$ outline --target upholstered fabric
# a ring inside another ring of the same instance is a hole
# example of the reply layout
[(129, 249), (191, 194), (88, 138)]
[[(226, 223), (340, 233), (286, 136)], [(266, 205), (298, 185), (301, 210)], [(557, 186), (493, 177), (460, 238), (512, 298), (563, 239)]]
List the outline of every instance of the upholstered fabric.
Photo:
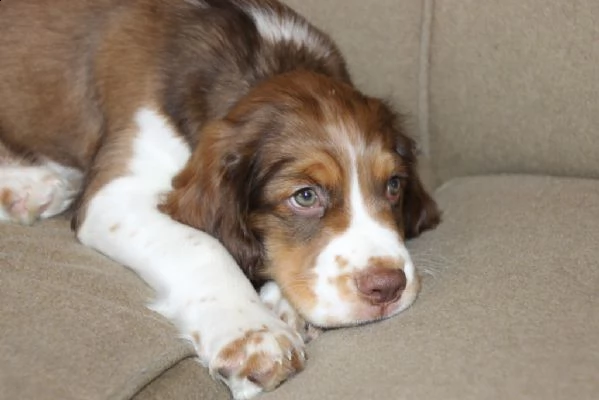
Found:
[[(308, 369), (272, 393), (264, 396), (264, 400), (389, 398), (394, 399), (591, 399), (599, 390), (599, 347), (596, 336), (599, 331), (599, 248), (596, 244), (599, 231), (599, 181), (525, 176), (491, 176), (453, 180), (436, 193), (445, 214), (444, 223), (437, 229), (410, 243), (417, 265), (424, 274), (424, 291), (411, 310), (389, 321), (361, 327), (327, 332), (310, 345)], [(0, 317), (1, 399), (126, 399), (138, 392), (137, 399), (227, 399), (227, 391), (190, 358), (191, 347), (176, 338), (176, 333), (167, 321), (143, 307), (152, 294), (136, 276), (76, 243), (63, 219), (31, 228), (18, 228), (0, 225), (0, 302), (2, 309)]]
[[(152, 292), (135, 274), (76, 242), (66, 219), (60, 218), (32, 227), (24, 227), (0, 224), (0, 385), (0, 399), (128, 399), (166, 369), (193, 355), (193, 347), (177, 339), (177, 330), (167, 321), (144, 306), (152, 299)], [(195, 379), (212, 383), (206, 372), (202, 370)]]
[(599, 2), (592, 0), (551, 1), (539, 0), (517, 0), (486, 2), (475, 0), (436, 0), (432, 29), (430, 85), (431, 106), (430, 122), (431, 154), (438, 177), (443, 181), (455, 176), (485, 173), (521, 172), (599, 178), (599, 68)]
[(176, 364), (171, 368), (166, 370), (133, 397), (134, 400), (224, 400), (229, 399), (228, 391), (225, 386), (213, 381), (206, 381), (206, 370), (195, 359), (187, 358)]

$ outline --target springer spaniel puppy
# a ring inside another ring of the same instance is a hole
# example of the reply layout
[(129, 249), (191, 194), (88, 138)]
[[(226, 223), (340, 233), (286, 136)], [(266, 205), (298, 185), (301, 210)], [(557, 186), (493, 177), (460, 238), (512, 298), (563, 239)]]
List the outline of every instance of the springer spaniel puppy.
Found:
[(74, 209), (73, 224), (78, 240), (133, 270), (157, 291), (154, 309), (170, 319), (193, 344), (202, 363), (231, 389), (234, 399), (246, 399), (276, 386), (303, 368), (306, 327), (328, 328), (355, 325), (391, 317), (410, 306), (418, 293), (418, 278), (403, 241), (439, 223), (437, 205), (425, 191), (417, 175), (413, 141), (403, 134), (396, 115), (383, 101), (364, 95), (353, 87), (342, 56), (330, 38), (277, 0), (21, 0), (1, 2), (0, 18), (0, 220), (27, 224)]

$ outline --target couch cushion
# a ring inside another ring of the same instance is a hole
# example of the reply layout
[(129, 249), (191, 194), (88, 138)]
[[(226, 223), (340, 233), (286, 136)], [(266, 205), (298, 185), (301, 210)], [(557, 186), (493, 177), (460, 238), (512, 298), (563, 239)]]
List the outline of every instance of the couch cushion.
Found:
[(431, 140), (432, 158), (436, 163), (436, 170), (442, 180), (475, 173), (519, 172), (586, 177), (599, 177), (599, 143), (597, 139), (599, 78), (599, 2), (592, 0), (551, 1), (541, 0), (515, 0), (488, 2), (476, 0), (445, 0), (435, 2), (431, 55), (430, 87), (431, 95)]
[(410, 243), (418, 265), (435, 275), (424, 275), (424, 291), (411, 310), (391, 320), (358, 328), (327, 332), (310, 346), (308, 369), (270, 395), (263, 396), (263, 400), (345, 399), (425, 399), (429, 400), (468, 399), (594, 399), (599, 391), (599, 262), (599, 181), (522, 176), (496, 176), (454, 180), (439, 190), (437, 196), (445, 213), (443, 222), (439, 228)]
[[(599, 345), (596, 339), (599, 331), (599, 248), (596, 244), (599, 233), (599, 181), (520, 176), (463, 178), (448, 183), (436, 193), (446, 218), (439, 228), (410, 243), (417, 264), (425, 271), (423, 294), (411, 310), (386, 322), (350, 329), (328, 332), (310, 345), (308, 369), (265, 398), (279, 400), (388, 398), (393, 399), (550, 399), (593, 398), (599, 390)], [(126, 399), (138, 393), (138, 399), (199, 398), (210, 400), (228, 398), (225, 388), (211, 381), (206, 371), (190, 360), (191, 348), (175, 338), (176, 332), (166, 320), (142, 307), (152, 294), (134, 274), (76, 243), (63, 220), (55, 220), (31, 229), (0, 224), (0, 365), (0, 398)]]
[[(0, 399), (128, 399), (167, 370), (193, 355), (193, 348), (185, 342), (177, 339), (176, 330), (167, 320), (143, 307), (151, 299), (152, 291), (133, 273), (76, 242), (66, 218), (45, 222), (35, 227), (24, 227), (0, 224), (0, 385)], [(214, 383), (203, 369), (197, 368), (194, 388), (200, 389), (195, 395), (221, 393), (223, 399), (227, 398), (225, 390)]]

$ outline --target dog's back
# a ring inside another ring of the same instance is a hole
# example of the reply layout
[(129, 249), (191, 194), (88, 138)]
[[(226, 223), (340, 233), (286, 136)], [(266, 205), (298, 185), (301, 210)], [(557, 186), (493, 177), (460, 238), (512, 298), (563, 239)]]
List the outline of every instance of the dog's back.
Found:
[[(55, 0), (50, 7), (46, 1), (22, 0), (4, 4), (0, 10), (0, 25), (4, 28), (0, 40), (0, 140), (18, 155), (49, 158), (59, 163), (82, 170), (88, 168), (106, 131), (115, 132), (126, 130), (131, 114), (143, 104), (151, 103), (169, 116), (180, 132), (193, 142), (193, 137), (206, 121), (223, 116), (234, 103), (259, 81), (287, 70), (304, 68), (349, 81), (342, 58), (328, 37), (281, 4), (267, 0), (133, 0), (124, 2), (117, 0)], [(277, 13), (285, 11), (285, 20)]]
[(101, 28), (106, 22), (109, 12), (119, 0), (82, 0), (74, 2), (67, 0), (56, 0), (51, 4), (41, 1), (24, 0), (4, 3), (0, 9), (0, 24), (2, 31), (0, 38), (0, 139), (15, 152), (30, 156), (47, 155), (62, 163), (81, 168), (89, 163), (95, 150), (93, 142), (98, 140), (101, 133), (102, 119), (93, 85), (92, 51), (98, 44)]

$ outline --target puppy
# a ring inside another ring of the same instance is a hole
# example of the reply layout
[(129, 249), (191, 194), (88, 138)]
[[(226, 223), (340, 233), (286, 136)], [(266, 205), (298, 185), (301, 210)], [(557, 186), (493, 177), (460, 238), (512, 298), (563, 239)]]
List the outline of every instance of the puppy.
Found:
[[(0, 165), (0, 219), (27, 224), (74, 208), (73, 224), (78, 240), (133, 270), (157, 291), (153, 308), (171, 320), (193, 344), (202, 363), (229, 387), (234, 398), (243, 400), (273, 388), (304, 367), (304, 323), (322, 328), (356, 325), (390, 317), (409, 307), (418, 294), (418, 278), (403, 241), (439, 224), (439, 210), (418, 179), (414, 142), (402, 132), (396, 115), (383, 101), (361, 94), (352, 84), (342, 56), (330, 38), (286, 6), (274, 0), (54, 0), (51, 6), (44, 0), (3, 1), (0, 16), (0, 142), (11, 157), (27, 157), (31, 165)], [(261, 291), (263, 302), (254, 288), (266, 282)]]

